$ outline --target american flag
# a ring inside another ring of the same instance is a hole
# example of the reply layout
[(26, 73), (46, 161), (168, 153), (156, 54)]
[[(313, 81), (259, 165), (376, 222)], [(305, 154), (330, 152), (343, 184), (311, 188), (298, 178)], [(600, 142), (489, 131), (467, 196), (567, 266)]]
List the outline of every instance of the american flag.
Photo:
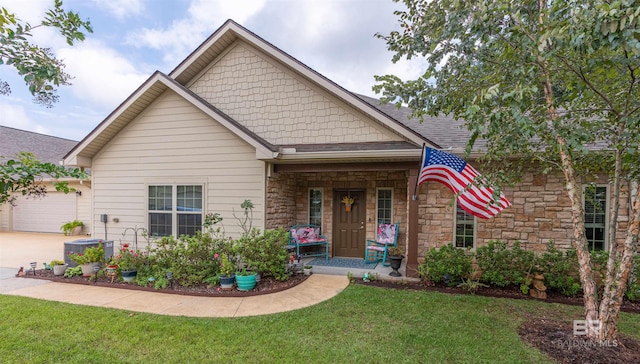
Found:
[(493, 187), (477, 186), (474, 182), (480, 174), (470, 165), (466, 163), (463, 159), (451, 154), (426, 147), (424, 153), (418, 184), (421, 184), (426, 181), (436, 181), (441, 183), (448, 187), (454, 194), (458, 194), (458, 202), (463, 209), (469, 213), (475, 216), (486, 219), (490, 218), (498, 214), (502, 210), (512, 205), (501, 192), (499, 200), (495, 200), (493, 195), (494, 191)]

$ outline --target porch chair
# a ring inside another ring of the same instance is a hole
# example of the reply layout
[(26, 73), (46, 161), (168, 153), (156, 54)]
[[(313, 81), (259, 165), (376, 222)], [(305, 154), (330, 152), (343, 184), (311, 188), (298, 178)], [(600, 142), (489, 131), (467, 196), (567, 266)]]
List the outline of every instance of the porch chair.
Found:
[(382, 261), (384, 266), (388, 266), (391, 264), (387, 261), (388, 247), (396, 247), (399, 230), (399, 222), (395, 224), (380, 224), (377, 231), (376, 240), (367, 240), (365, 256), (365, 261), (368, 262)]

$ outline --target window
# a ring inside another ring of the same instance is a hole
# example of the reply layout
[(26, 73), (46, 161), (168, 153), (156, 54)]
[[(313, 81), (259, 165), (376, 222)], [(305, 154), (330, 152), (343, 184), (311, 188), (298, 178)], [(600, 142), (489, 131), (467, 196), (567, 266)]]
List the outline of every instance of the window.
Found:
[(475, 241), (475, 217), (464, 210), (460, 205), (456, 203), (455, 226), (455, 246), (461, 248), (473, 248)]
[(392, 189), (386, 189), (381, 188), (377, 190), (377, 207), (376, 211), (377, 225), (384, 224), (392, 224), (392, 211), (393, 193)]
[(148, 187), (149, 234), (152, 236), (185, 235), (195, 235), (197, 231), (201, 231), (202, 221), (202, 213), (203, 199), (202, 195), (203, 185), (154, 185)]
[(605, 250), (606, 234), (606, 227), (607, 197), (608, 195), (606, 186), (598, 186), (592, 185), (585, 187), (584, 191), (585, 227), (585, 231), (590, 250)]
[(323, 196), (322, 189), (309, 189), (309, 223), (317, 226), (318, 227), (322, 227), (322, 198)]

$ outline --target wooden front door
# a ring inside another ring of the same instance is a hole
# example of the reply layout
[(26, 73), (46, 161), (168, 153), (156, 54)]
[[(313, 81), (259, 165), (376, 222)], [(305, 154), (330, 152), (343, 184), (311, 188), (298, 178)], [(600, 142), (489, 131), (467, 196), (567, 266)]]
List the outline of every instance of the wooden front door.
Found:
[[(366, 242), (366, 230), (365, 226), (366, 220), (366, 202), (364, 190), (335, 190), (333, 201), (333, 214), (334, 218), (333, 237), (334, 256), (343, 257), (353, 257), (364, 258)], [(346, 211), (345, 205), (341, 202), (343, 197), (349, 195), (355, 199), (350, 212)]]

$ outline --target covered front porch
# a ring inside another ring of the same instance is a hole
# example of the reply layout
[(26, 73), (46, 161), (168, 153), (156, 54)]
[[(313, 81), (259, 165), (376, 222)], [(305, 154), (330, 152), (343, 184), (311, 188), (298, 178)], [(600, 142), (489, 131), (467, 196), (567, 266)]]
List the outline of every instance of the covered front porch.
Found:
[[(418, 248), (418, 218), (417, 202), (412, 199), (419, 166), (414, 162), (380, 163), (271, 164), (267, 181), (266, 210), (266, 228), (288, 227), (300, 224), (314, 224), (321, 227), (321, 232), (329, 239), (329, 257), (364, 259), (367, 240), (375, 240), (378, 225), (382, 223), (399, 223), (399, 231), (397, 244), (404, 252), (405, 258), (401, 272), (405, 276), (416, 276)], [(378, 263), (379, 276), (387, 276), (391, 269)], [(342, 201), (347, 196), (353, 198), (354, 202), (349, 211)]]

